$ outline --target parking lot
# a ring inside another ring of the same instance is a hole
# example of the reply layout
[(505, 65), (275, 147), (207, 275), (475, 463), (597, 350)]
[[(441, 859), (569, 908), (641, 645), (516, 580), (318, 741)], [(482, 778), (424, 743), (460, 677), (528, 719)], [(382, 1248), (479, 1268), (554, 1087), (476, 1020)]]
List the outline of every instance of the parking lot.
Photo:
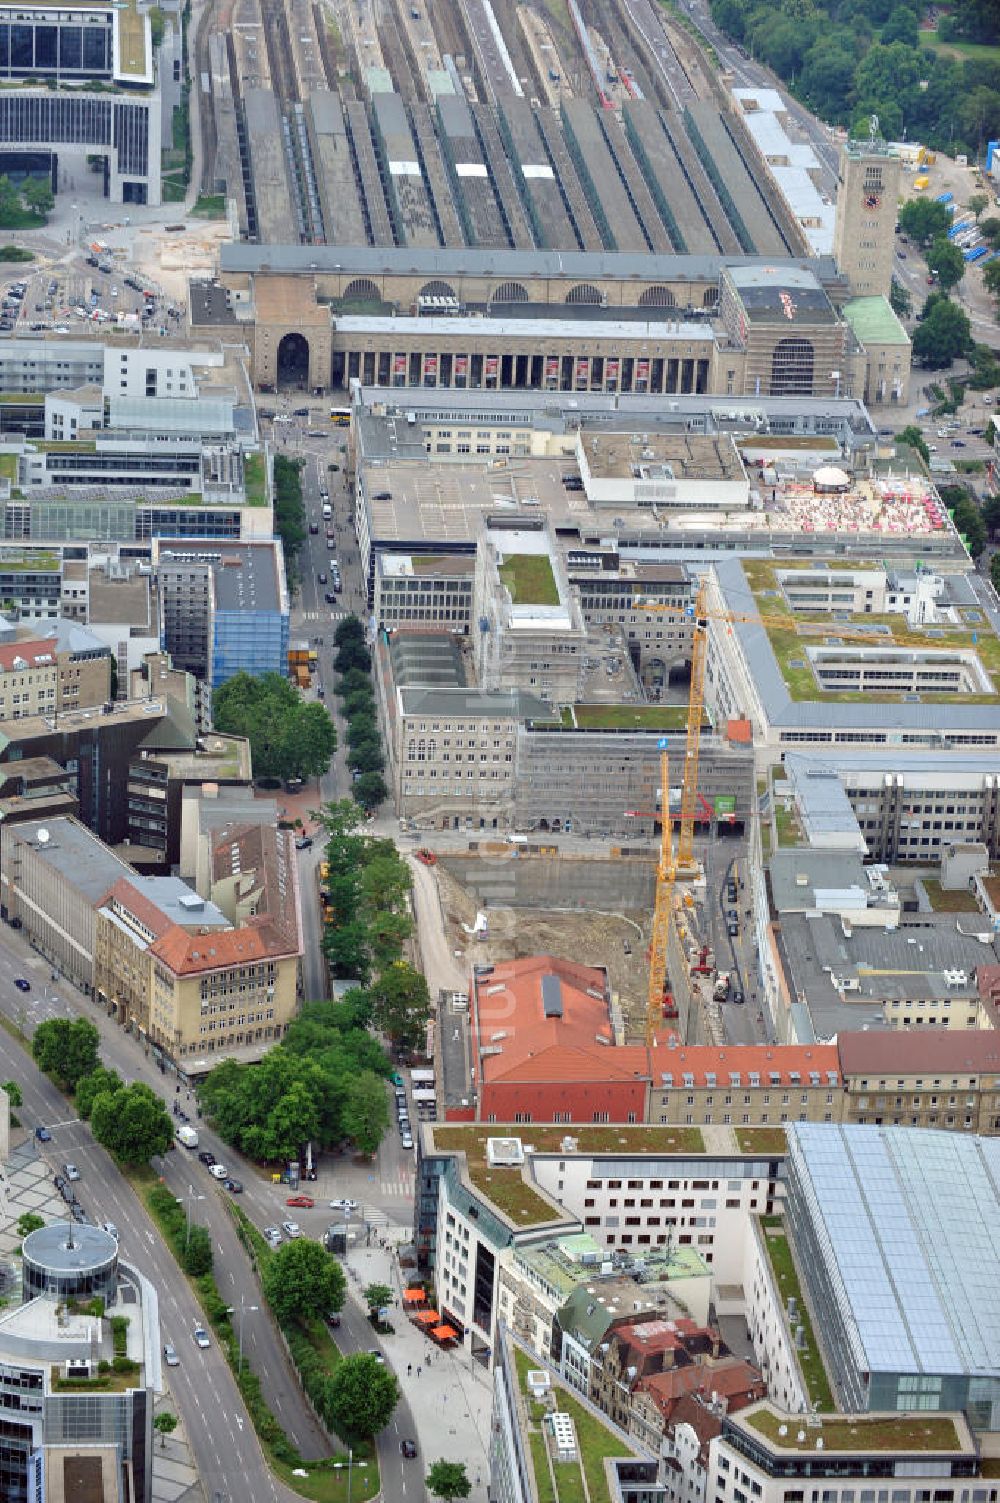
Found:
[(4, 282), (0, 312), (0, 335), (52, 333), (63, 336), (82, 333), (94, 324), (124, 325), (138, 331), (175, 333), (183, 317), (183, 310), (162, 296), (160, 289), (141, 281), (130, 269), (109, 257), (93, 252), (70, 268), (60, 266), (51, 272), (35, 271)]

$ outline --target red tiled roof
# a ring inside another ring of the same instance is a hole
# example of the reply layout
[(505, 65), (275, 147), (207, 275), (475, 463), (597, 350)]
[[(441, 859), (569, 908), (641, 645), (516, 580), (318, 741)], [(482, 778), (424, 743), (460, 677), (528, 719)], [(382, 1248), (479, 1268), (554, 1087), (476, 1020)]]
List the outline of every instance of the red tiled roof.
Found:
[(137, 921), (157, 938), (167, 933), (173, 924), (158, 906), (144, 895), (126, 878), (120, 878), (105, 896), (103, 900), (104, 905), (113, 899), (134, 916)]
[(708, 1074), (715, 1074), (717, 1085), (728, 1085), (732, 1074), (738, 1074), (742, 1084), (748, 1084), (751, 1073), (758, 1073), (762, 1084), (767, 1084), (772, 1073), (779, 1074), (781, 1086), (790, 1084), (790, 1074), (797, 1073), (801, 1079), (795, 1084), (808, 1084), (810, 1074), (819, 1072), (822, 1086), (828, 1086), (830, 1071), (835, 1078), (834, 1085), (840, 1081), (840, 1066), (837, 1045), (740, 1045), (728, 1047), (709, 1045), (671, 1048), (660, 1045), (651, 1050), (652, 1077), (654, 1089), (660, 1087), (663, 1074), (672, 1074), (674, 1087), (681, 1085), (685, 1074), (693, 1075), (694, 1086), (709, 1086)]
[(701, 1391), (707, 1398), (714, 1392), (728, 1399), (730, 1413), (765, 1394), (766, 1386), (759, 1372), (748, 1363), (740, 1359), (735, 1358), (711, 1365), (698, 1363), (664, 1370), (642, 1378), (635, 1388), (650, 1395), (668, 1420), (672, 1417), (673, 1407), (681, 1397)]
[(57, 661), (55, 645), (52, 641), (32, 640), (0, 645), (0, 671), (7, 672), (13, 671), (16, 659), (30, 667), (45, 666), (56, 667)]
[(543, 1046), (537, 1053), (511, 1061), (505, 1055), (487, 1056), (483, 1063), (486, 1080), (492, 1084), (517, 1081), (527, 1083), (564, 1082), (583, 1083), (592, 1082), (644, 1080), (648, 1078), (647, 1052), (644, 1046), (628, 1046), (620, 1048), (572, 1046), (567, 1047), (557, 1044), (550, 1047)]
[(205, 935), (193, 934), (175, 924), (150, 947), (153, 954), (178, 975), (197, 974), (293, 953), (294, 947), (270, 925), (266, 925), (211, 932)]
[(1000, 1072), (1000, 1036), (994, 1029), (968, 1030), (940, 1028), (922, 1028), (849, 1032), (838, 1036), (838, 1046), (844, 1076), (868, 1073), (899, 1076), (917, 1071), (932, 1073), (951, 1071), (963, 1073)]
[[(480, 1058), (484, 1082), (518, 1078), (521, 1068), (536, 1069), (529, 1062), (555, 1049), (575, 1051), (573, 1068), (593, 1070), (593, 1063), (585, 1063), (589, 1056), (619, 1054), (611, 1048), (613, 1037), (605, 994), (606, 980), (603, 970), (545, 955), (496, 964), (487, 975), (473, 976), (474, 1022), (480, 1050), (499, 1049)], [(558, 982), (562, 1013), (546, 1017), (543, 1005), (543, 980), (550, 976)], [(605, 1063), (586, 1078), (605, 1079), (610, 1068), (616, 1076), (622, 1067)], [(557, 1078), (581, 1078), (562, 1075)]]

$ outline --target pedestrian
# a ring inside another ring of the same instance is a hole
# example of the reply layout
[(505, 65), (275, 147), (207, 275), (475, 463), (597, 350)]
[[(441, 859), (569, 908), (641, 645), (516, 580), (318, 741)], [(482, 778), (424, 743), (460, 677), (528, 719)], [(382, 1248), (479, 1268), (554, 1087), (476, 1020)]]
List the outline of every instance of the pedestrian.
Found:
[(422, 1366), (418, 1364), (417, 1371), (417, 1376), (419, 1380), (422, 1373)]
[(412, 1376), (412, 1364), (408, 1362), (407, 1367), (407, 1376)]

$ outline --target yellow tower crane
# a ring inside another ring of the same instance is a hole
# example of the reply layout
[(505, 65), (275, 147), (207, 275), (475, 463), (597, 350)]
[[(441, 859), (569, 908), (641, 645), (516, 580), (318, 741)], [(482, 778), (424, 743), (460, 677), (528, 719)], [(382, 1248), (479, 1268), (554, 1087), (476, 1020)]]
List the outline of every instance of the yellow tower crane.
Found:
[[(789, 628), (791, 618), (709, 610), (707, 578), (701, 578), (693, 606), (677, 607), (639, 598), (633, 602), (635, 609), (687, 617), (692, 620), (693, 634), (685, 752), (676, 858), (673, 849), (672, 820), (669, 809), (668, 758), (665, 746), (661, 746), (661, 835), (651, 940), (646, 1030), (646, 1044), (651, 1044), (662, 1015), (667, 975), (666, 967), (674, 888), (678, 876), (696, 875), (699, 869), (694, 854), (694, 829), (698, 797), (698, 776), (709, 624), (714, 621)], [(852, 630), (843, 633), (852, 641), (871, 641), (888, 645), (893, 639), (887, 634)], [(802, 621), (800, 627), (812, 627), (826, 635), (831, 631), (831, 624)], [(842, 623), (836, 623), (832, 628), (843, 631)]]

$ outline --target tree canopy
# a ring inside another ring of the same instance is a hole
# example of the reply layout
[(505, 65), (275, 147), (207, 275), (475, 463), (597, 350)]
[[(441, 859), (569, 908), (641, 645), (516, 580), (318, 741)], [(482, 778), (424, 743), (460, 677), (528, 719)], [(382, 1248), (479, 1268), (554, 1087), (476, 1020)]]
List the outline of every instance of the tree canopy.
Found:
[[(867, 135), (869, 116), (877, 114), (885, 138), (920, 140), (935, 149), (978, 156), (985, 143), (1000, 132), (1000, 68), (988, 55), (955, 56), (948, 47), (922, 46), (923, 11), (917, 5), (883, 0), (740, 0), (711, 0), (711, 14), (719, 27), (777, 73), (798, 97), (827, 121), (852, 128), (855, 135)], [(938, 30), (931, 42), (997, 42), (997, 10), (995, 0), (954, 0), (947, 13), (938, 11)]]
[(278, 455), (273, 460), (273, 481), (274, 525), (282, 544), (288, 571), (291, 578), (295, 578), (298, 553), (307, 535), (307, 526), (302, 494), (301, 480), (302, 460)]
[(305, 702), (289, 680), (275, 672), (256, 677), (241, 671), (213, 693), (213, 720), (217, 729), (227, 733), (245, 736), (249, 739), (255, 776), (286, 779), (319, 777), (326, 771), (336, 747), (336, 731), (324, 705), (317, 701)]
[(426, 978), (403, 960), (388, 966), (378, 977), (371, 990), (376, 1026), (399, 1046), (412, 1049), (422, 1046), (430, 1011), (430, 1000)]
[(92, 1103), (91, 1126), (95, 1139), (111, 1152), (120, 1162), (135, 1165), (146, 1165), (153, 1156), (166, 1152), (173, 1138), (172, 1121), (161, 1100), (149, 1086), (138, 1082), (98, 1094)]
[(106, 1093), (113, 1093), (123, 1085), (123, 1081), (116, 1071), (99, 1064), (97, 1068), (79, 1080), (74, 1095), (77, 1110), (82, 1120), (89, 1120), (94, 1102), (99, 1094)]
[(971, 345), (971, 329), (968, 317), (957, 305), (944, 296), (927, 301), (925, 316), (913, 335), (912, 346), (913, 357), (928, 368), (937, 369), (949, 366), (955, 359), (968, 353)]
[(321, 1243), (304, 1238), (282, 1244), (267, 1262), (262, 1275), (264, 1294), (280, 1325), (284, 1326), (293, 1321), (302, 1321), (342, 1309), (346, 1291), (346, 1281), (341, 1265), (328, 1254)]
[(199, 1101), (212, 1126), (228, 1142), (253, 1159), (264, 1162), (280, 1162), (298, 1158), (308, 1142), (327, 1149), (352, 1138), (355, 1129), (364, 1134), (365, 1145), (371, 1142), (372, 1116), (361, 1111), (362, 1102), (351, 1098), (366, 1077), (386, 1079), (390, 1065), (377, 1040), (366, 1030), (370, 1009), (355, 1004), (307, 1003), (289, 1027), (283, 1040), (258, 1063), (243, 1065), (231, 1060), (221, 1062), (199, 1086)]
[(347, 1442), (374, 1437), (386, 1426), (399, 1399), (399, 1385), (393, 1373), (372, 1355), (366, 1352), (345, 1356), (335, 1369), (329, 1384), (328, 1414), (338, 1434)]
[(453, 1500), (468, 1498), (471, 1490), (471, 1485), (464, 1463), (439, 1459), (433, 1463), (426, 1476), (427, 1490), (446, 1503), (453, 1503)]
[(964, 275), (966, 266), (962, 250), (944, 236), (938, 236), (926, 252), (926, 262), (929, 270), (937, 273), (938, 283), (941, 290), (947, 292), (957, 285)]
[(92, 1072), (98, 1065), (99, 1032), (96, 1026), (86, 1018), (69, 1019), (56, 1018), (44, 1021), (36, 1029), (32, 1039), (32, 1055), (39, 1068), (52, 1076), (63, 1089), (73, 1090), (81, 1079)]

